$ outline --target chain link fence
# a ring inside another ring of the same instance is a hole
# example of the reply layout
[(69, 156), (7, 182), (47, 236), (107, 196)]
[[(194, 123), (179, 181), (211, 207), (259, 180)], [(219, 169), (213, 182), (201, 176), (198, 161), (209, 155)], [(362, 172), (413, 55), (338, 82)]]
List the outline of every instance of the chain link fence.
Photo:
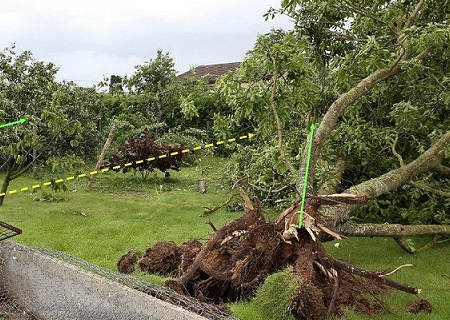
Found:
[(129, 320), (140, 319), (171, 320), (175, 319), (186, 320), (194, 319), (203, 320), (207, 319), (218, 320), (237, 320), (214, 306), (180, 294), (168, 288), (157, 286), (136, 278), (97, 266), (62, 252), (46, 249), (34, 249), (9, 241), (4, 241), (0, 247), (0, 319), (40, 319), (44, 320), (62, 319), (66, 320), (71, 319), (103, 319), (125, 319)]

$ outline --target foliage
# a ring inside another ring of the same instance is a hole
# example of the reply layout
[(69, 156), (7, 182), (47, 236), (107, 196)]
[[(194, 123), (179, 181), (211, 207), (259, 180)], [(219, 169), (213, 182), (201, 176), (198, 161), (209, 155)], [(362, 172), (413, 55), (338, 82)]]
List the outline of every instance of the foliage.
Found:
[(228, 110), (228, 107), (219, 91), (216, 87), (202, 80), (198, 80), (193, 77), (187, 77), (177, 84), (179, 88), (179, 98), (177, 106), (172, 112), (169, 122), (173, 127), (178, 126), (184, 128), (196, 128), (207, 132), (210, 139), (213, 137), (212, 130), (215, 114)]
[[(144, 181), (150, 172), (152, 172), (157, 169), (169, 176), (168, 169), (179, 171), (180, 169), (182, 159), (186, 156), (186, 153), (181, 153), (185, 146), (177, 144), (161, 144), (156, 141), (155, 137), (147, 132), (143, 132), (140, 136), (130, 137), (118, 150), (116, 154), (110, 157), (108, 161), (110, 169), (125, 173), (131, 170), (140, 172)], [(117, 170), (112, 168), (117, 165), (121, 165), (121, 168)], [(164, 159), (159, 157), (165, 155)], [(176, 152), (177, 154), (171, 155), (171, 154)], [(151, 160), (147, 159), (155, 158)], [(126, 166), (125, 164), (130, 164)]]
[[(203, 145), (209, 142), (209, 137), (208, 133), (204, 130), (193, 128), (189, 128), (177, 127), (175, 128), (171, 128), (166, 132), (163, 135), (158, 141), (163, 144), (177, 144), (185, 146), (188, 148), (191, 148)], [(183, 164), (188, 165), (193, 165), (197, 163), (198, 157), (196, 157), (197, 151), (196, 154), (191, 155), (183, 159)], [(209, 155), (213, 155), (214, 148), (208, 148), (208, 149), (200, 151), (202, 154)]]
[[(4, 49), (0, 54), (0, 119), (2, 123), (23, 118), (27, 119), (26, 124), (10, 127), (3, 131), (0, 137), (0, 166), (6, 173), (1, 192), (6, 192), (9, 182), (17, 178), (40, 161), (46, 161), (53, 157), (59, 157), (76, 154), (86, 156), (92, 155), (96, 133), (95, 118), (89, 108), (95, 100), (95, 92), (79, 88), (71, 84), (57, 84), (53, 78), (57, 70), (53, 64), (34, 60), (30, 52), (16, 53), (14, 47)], [(0, 205), (4, 198), (0, 197)]]
[[(173, 103), (176, 102), (176, 88), (173, 84), (176, 72), (175, 72), (173, 59), (166, 53), (164, 54), (159, 50), (156, 57), (141, 65), (135, 66), (135, 73), (130, 77), (126, 81), (130, 93), (140, 95), (144, 98), (147, 118), (155, 118), (157, 123), (163, 123), (165, 120), (165, 116), (173, 107)], [(158, 136), (160, 129), (156, 128), (155, 132)]]
[(128, 89), (133, 92), (140, 93), (144, 93), (148, 92), (157, 93), (162, 89), (166, 88), (172, 81), (175, 76), (175, 72), (173, 59), (169, 55), (168, 53), (164, 53), (160, 50), (157, 51), (157, 56), (144, 64), (135, 66), (136, 71), (127, 81)]
[[(435, 142), (442, 134), (450, 129), (449, 77), (450, 69), (450, 28), (447, 23), (450, 12), (450, 4), (438, 5), (436, 1), (427, 1), (415, 20), (406, 26), (418, 1), (321, 1), (285, 0), (279, 10), (273, 9), (266, 15), (287, 14), (295, 21), (294, 29), (287, 32), (276, 30), (259, 37), (236, 75), (228, 75), (222, 78), (219, 88), (230, 109), (215, 116), (215, 132), (225, 135), (242, 127), (257, 133), (255, 150), (241, 149), (242, 154), (234, 157), (237, 162), (230, 172), (230, 176), (238, 167), (242, 170), (238, 175), (246, 177), (261, 190), (275, 190), (287, 182), (294, 184), (297, 174), (290, 171), (280, 155), (280, 147), (285, 150), (288, 162), (298, 169), (304, 147), (303, 143), (311, 123), (318, 123), (332, 103), (342, 94), (353, 88), (360, 80), (379, 69), (401, 64), (400, 73), (383, 81), (354, 104), (346, 108), (323, 148), (315, 174), (315, 193), (333, 177), (333, 168), (339, 160), (346, 161), (343, 176), (336, 186), (336, 192), (340, 192), (354, 185), (379, 176), (399, 166), (399, 158), (392, 151), (393, 145), (406, 164), (414, 160)], [(450, 204), (441, 197), (407, 186), (374, 202), (357, 213), (357, 217), (363, 220), (413, 223), (422, 222), (446, 223)], [(437, 173), (418, 177), (421, 181), (438, 189), (447, 190), (445, 177)], [(442, 152), (443, 164), (449, 164), (450, 145)], [(399, 57), (405, 49), (408, 59), (399, 63)], [(276, 138), (280, 130), (282, 134), (281, 146)], [(262, 163), (270, 163), (273, 167), (264, 169)], [(281, 121), (277, 127), (276, 115)], [(423, 59), (412, 57), (426, 55)]]

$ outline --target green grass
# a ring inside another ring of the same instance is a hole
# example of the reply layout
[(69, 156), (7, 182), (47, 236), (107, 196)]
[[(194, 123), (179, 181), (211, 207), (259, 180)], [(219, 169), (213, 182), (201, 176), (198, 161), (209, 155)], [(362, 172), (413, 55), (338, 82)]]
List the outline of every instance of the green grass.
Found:
[[(202, 160), (219, 169), (205, 175), (200, 166), (184, 168), (179, 172), (173, 172), (171, 177), (165, 179), (161, 173), (142, 182), (139, 177), (131, 174), (111, 173), (100, 175), (93, 191), (89, 191), (85, 188), (87, 179), (67, 184), (71, 191), (56, 193), (56, 197), (66, 199), (58, 203), (33, 201), (39, 194), (20, 193), (6, 197), (4, 205), (0, 209), (0, 219), (22, 229), (23, 233), (12, 240), (31, 246), (48, 248), (63, 251), (103, 267), (114, 269), (120, 256), (131, 249), (143, 250), (159, 241), (171, 240), (180, 243), (196, 237), (206, 239), (211, 231), (211, 227), (205, 224), (209, 217), (202, 217), (203, 207), (211, 207), (222, 201), (227, 192), (220, 184), (221, 164), (219, 160), (206, 158)], [(211, 220), (216, 226), (220, 226), (239, 214), (222, 211), (212, 215)], [(38, 182), (28, 177), (21, 177), (11, 183), (10, 190), (31, 185)], [(208, 189), (206, 195), (196, 192), (198, 179), (206, 177)]]
[[(5, 203), (0, 209), (0, 219), (22, 229), (23, 233), (12, 240), (34, 247), (43, 247), (63, 251), (103, 267), (115, 270), (118, 258), (132, 248), (141, 252), (158, 241), (172, 240), (179, 243), (195, 238), (206, 239), (212, 229), (204, 223), (210, 218), (201, 216), (204, 207), (212, 207), (223, 201), (228, 192), (221, 184), (223, 163), (220, 159), (203, 158), (200, 165), (183, 169), (166, 180), (160, 172), (144, 182), (130, 174), (110, 173), (100, 175), (93, 191), (86, 190), (86, 180), (69, 183), (70, 192), (59, 192), (55, 195), (66, 200), (59, 203), (32, 201), (38, 194), (22, 193), (6, 197)], [(388, 310), (375, 319), (448, 319), (450, 314), (450, 242), (442, 243), (425, 252), (414, 255), (406, 254), (392, 239), (368, 238), (353, 238), (340, 243), (340, 248), (335, 248), (331, 242), (326, 244), (329, 252), (339, 258), (350, 261), (360, 267), (377, 270), (390, 270), (407, 263), (413, 263), (413, 267), (403, 269), (392, 275), (392, 279), (418, 287), (423, 290), (419, 297), (430, 301), (435, 310), (431, 315), (411, 315), (406, 312), (406, 305), (418, 298), (405, 293), (396, 292), (381, 298), (388, 302)], [(232, 303), (231, 309), (243, 320), (278, 320), (266, 311), (272, 305), (283, 307), (285, 283), (279, 279), (263, 290), (269, 294), (261, 294), (251, 302)], [(222, 210), (211, 216), (211, 221), (218, 227), (241, 214)], [(21, 177), (12, 183), (10, 190), (33, 185), (37, 181), (28, 177)], [(196, 191), (199, 178), (207, 178), (208, 192), (203, 195)], [(367, 319), (350, 310), (342, 320)], [(160, 276), (144, 276), (148, 280), (158, 283), (163, 280)], [(279, 283), (279, 295), (275, 286)], [(419, 242), (427, 239), (421, 238)]]
[(242, 319), (261, 319), (267, 320), (271, 319), (284, 320), (294, 320), (291, 314), (291, 304), (290, 302), (294, 297), (298, 281), (293, 275), (292, 270), (288, 269), (281, 272), (278, 272), (268, 276), (263, 283), (260, 285), (255, 294), (255, 298), (248, 302), (241, 302), (230, 304), (230, 308), (234, 314)]

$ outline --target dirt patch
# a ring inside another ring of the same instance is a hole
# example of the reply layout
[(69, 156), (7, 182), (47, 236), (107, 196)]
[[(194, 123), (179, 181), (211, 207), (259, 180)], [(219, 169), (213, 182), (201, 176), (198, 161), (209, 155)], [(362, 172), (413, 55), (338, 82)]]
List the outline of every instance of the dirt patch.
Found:
[(152, 247), (148, 248), (142, 257), (138, 258), (138, 257), (133, 249), (119, 259), (117, 265), (119, 272), (126, 273), (132, 273), (135, 269), (136, 264), (138, 264), (139, 268), (143, 271), (153, 274), (157, 273), (162, 274), (179, 275), (186, 270), (190, 266), (197, 255), (200, 252), (202, 244), (197, 239), (186, 242), (179, 246), (172, 241), (162, 242), (158, 242)]
[(420, 312), (424, 312), (430, 314), (432, 310), (432, 306), (431, 306), (430, 302), (424, 299), (418, 299), (407, 307), (408, 312), (415, 314), (419, 313)]
[(148, 248), (142, 258), (138, 262), (139, 267), (142, 271), (146, 271), (150, 273), (172, 274), (176, 274), (181, 261), (181, 249), (172, 241), (167, 242), (160, 242), (156, 243), (153, 247)]
[(119, 260), (117, 265), (119, 272), (127, 274), (132, 273), (135, 269), (135, 262), (136, 264), (138, 258), (137, 257), (136, 253), (134, 250), (130, 250), (127, 254), (123, 255)]

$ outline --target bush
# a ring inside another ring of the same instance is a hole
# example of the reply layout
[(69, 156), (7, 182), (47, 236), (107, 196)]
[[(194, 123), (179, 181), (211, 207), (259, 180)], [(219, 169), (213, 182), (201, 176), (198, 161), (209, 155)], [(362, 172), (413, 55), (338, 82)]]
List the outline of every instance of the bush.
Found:
[[(189, 153), (181, 153), (185, 149), (184, 145), (178, 144), (161, 144), (157, 142), (154, 136), (144, 132), (139, 136), (131, 137), (118, 149), (117, 153), (109, 158), (108, 165), (109, 169), (116, 171), (121, 171), (125, 173), (131, 170), (140, 172), (144, 181), (147, 178), (148, 174), (156, 169), (158, 169), (166, 175), (166, 177), (171, 175), (168, 172), (169, 169), (179, 171), (181, 165), (182, 159), (186, 157)], [(114, 167), (120, 165), (120, 168), (114, 170)], [(166, 156), (162, 158), (158, 157), (164, 155)], [(131, 164), (126, 166), (125, 164)]]

